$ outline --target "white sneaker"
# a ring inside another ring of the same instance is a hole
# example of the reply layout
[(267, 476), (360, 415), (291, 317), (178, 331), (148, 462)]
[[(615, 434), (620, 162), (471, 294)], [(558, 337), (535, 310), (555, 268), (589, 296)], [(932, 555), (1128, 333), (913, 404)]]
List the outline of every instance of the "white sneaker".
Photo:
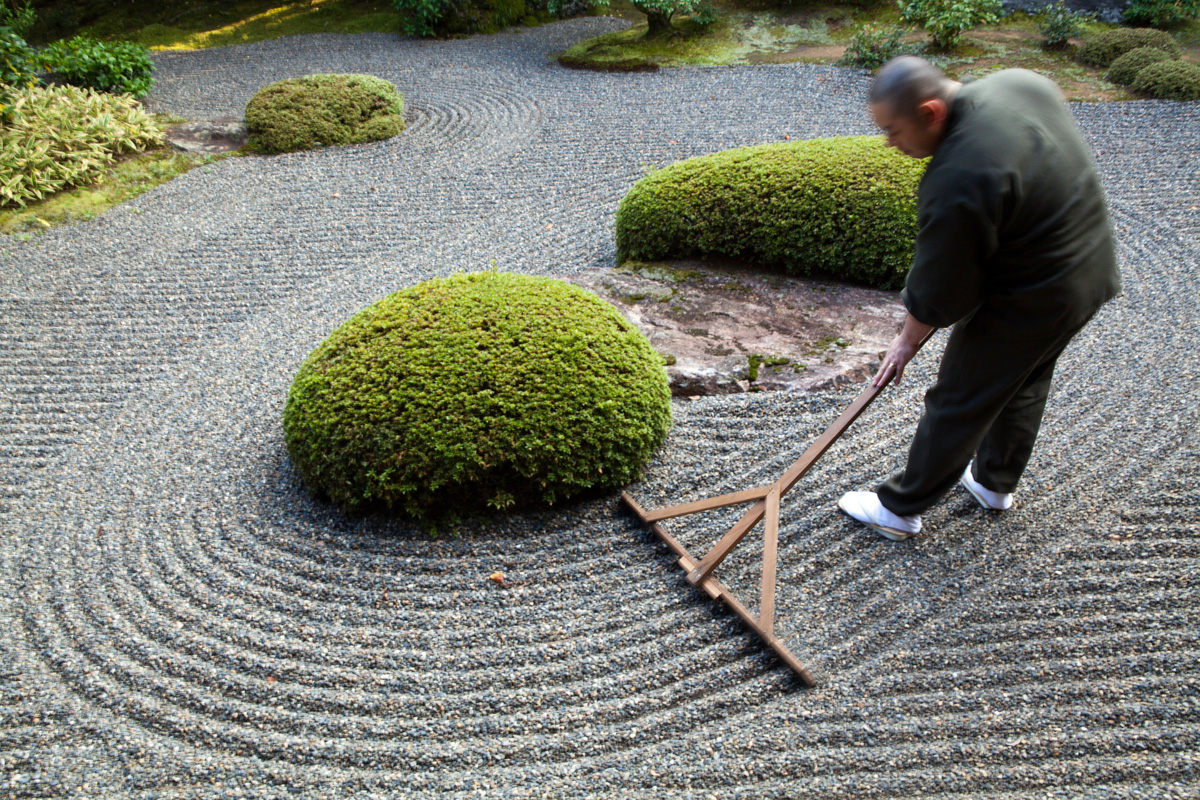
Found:
[(1009, 493), (1000, 493), (985, 488), (974, 479), (972, 474), (973, 460), (967, 467), (960, 482), (981, 505), (990, 510), (1007, 510), (1013, 506), (1013, 495)]
[(875, 530), (886, 538), (896, 541), (902, 541), (910, 538), (921, 530), (921, 515), (902, 516), (897, 515), (883, 507), (874, 492), (848, 492), (838, 502), (838, 507), (849, 516)]

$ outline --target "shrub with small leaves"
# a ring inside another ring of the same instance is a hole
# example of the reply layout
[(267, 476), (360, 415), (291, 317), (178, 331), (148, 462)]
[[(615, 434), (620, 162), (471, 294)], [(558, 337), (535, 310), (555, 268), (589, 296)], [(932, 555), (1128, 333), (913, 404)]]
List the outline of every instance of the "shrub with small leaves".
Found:
[(91, 182), (100, 177), (118, 154), (138, 152), (163, 142), (162, 133), (154, 121), (130, 95), (112, 95), (70, 86), (49, 87), (30, 87), (15, 91), (13, 102), (15, 109), (12, 121), (0, 130), (0, 205), (24, 205), (66, 188)]
[(1038, 25), (1039, 32), (1045, 37), (1046, 46), (1053, 48), (1063, 48), (1067, 46), (1069, 39), (1077, 37), (1083, 32), (1083, 23), (1091, 18), (1090, 14), (1075, 11), (1068, 6), (1064, 0), (1058, 1), (1047, 5), (1042, 8)]
[(800, 274), (830, 274), (885, 288), (900, 287), (910, 266), (917, 229), (916, 190), (926, 164), (887, 147), (881, 136), (828, 138), (741, 148), (685, 160), (654, 172), (637, 182), (620, 203), (616, 217), (616, 240), (619, 260), (647, 261), (713, 255), (752, 260)]
[(1118, 28), (1105, 31), (1087, 38), (1078, 49), (1075, 59), (1084, 64), (1105, 68), (1109, 67), (1116, 58), (1136, 48), (1149, 47), (1162, 50), (1174, 57), (1179, 57), (1180, 47), (1173, 37), (1166, 32), (1149, 28)]
[(868, 24), (856, 32), (850, 39), (846, 50), (839, 63), (846, 65), (855, 65), (874, 70), (892, 58), (900, 54), (902, 47), (901, 41), (906, 31), (900, 28), (883, 28)]
[(934, 49), (947, 50), (957, 45), (965, 31), (977, 26), (998, 21), (1001, 8), (1001, 0), (897, 0), (902, 19), (919, 25), (930, 34)]
[(317, 145), (347, 145), (382, 140), (396, 135), (404, 128), (402, 96), (390, 82), (370, 75), (354, 74), (319, 74), (277, 82), (257, 91), (245, 108), (245, 119), (252, 147), (266, 153), (280, 153), (312, 148)]
[(14, 94), (16, 90), (36, 84), (36, 58), (32, 49), (19, 34), (9, 28), (0, 26), (0, 122), (11, 121), (14, 111)]
[(1140, 71), (1151, 64), (1175, 59), (1169, 54), (1154, 48), (1143, 47), (1133, 49), (1114, 60), (1105, 76), (1108, 81), (1123, 86), (1129, 86), (1134, 80)]
[(431, 280), (388, 296), (353, 316), (307, 357), (293, 381), (282, 418), (287, 450), (306, 485), (352, 512), (394, 508), (427, 520), (455, 512), (559, 503), (589, 491), (616, 489), (636, 479), (651, 454), (663, 443), (671, 422), (670, 390), (660, 354), (616, 309), (590, 292), (557, 279), (486, 271)]
[(82, 35), (50, 44), (40, 55), (43, 66), (61, 82), (116, 94), (127, 93), (139, 98), (149, 93), (154, 84), (153, 74), (154, 66), (146, 46), (132, 42), (102, 42)]
[(33, 6), (31, 0), (0, 0), (0, 27), (9, 28), (20, 36), (25, 37), (36, 22), (37, 16), (36, 11)]
[(1133, 0), (1124, 12), (1124, 21), (1130, 25), (1144, 25), (1157, 28), (1167, 28), (1197, 17), (1200, 6), (1199, 0)]
[(1139, 71), (1130, 86), (1130, 90), (1159, 99), (1181, 101), (1191, 101), (1200, 99), (1200, 66), (1180, 60), (1171, 60), (1150, 64)]

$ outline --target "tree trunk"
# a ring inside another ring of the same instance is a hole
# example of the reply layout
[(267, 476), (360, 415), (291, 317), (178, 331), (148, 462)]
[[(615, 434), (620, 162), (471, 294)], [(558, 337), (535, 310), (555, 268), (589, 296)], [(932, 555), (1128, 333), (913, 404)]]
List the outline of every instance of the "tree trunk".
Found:
[(660, 11), (643, 11), (647, 14), (648, 24), (647, 38), (657, 37), (669, 34), (673, 30), (670, 22), (672, 14)]

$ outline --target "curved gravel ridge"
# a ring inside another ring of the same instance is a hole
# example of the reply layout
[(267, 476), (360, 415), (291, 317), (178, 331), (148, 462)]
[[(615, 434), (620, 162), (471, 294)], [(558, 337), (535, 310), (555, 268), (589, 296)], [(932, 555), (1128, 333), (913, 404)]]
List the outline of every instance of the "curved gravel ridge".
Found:
[[(93, 222), (7, 245), (0, 267), (0, 520), (0, 617), (10, 635), (0, 654), (0, 782), (15, 797), (794, 797), (801, 796), (1190, 797), (1199, 793), (1197, 497), (1200, 372), (1195, 330), (1200, 192), (1197, 105), (1143, 102), (1075, 107), (1110, 191), (1126, 286), (1064, 356), (1040, 446), (1012, 513), (986, 514), (958, 489), (926, 517), (926, 533), (911, 543), (883, 542), (833, 512), (841, 491), (868, 486), (901, 463), (942, 337), (784, 501), (777, 610), (778, 632), (820, 680), (805, 691), (729, 615), (686, 586), (668, 551), (607, 498), (554, 511), (476, 522), (435, 540), (398, 519), (348, 519), (303, 492), (284, 452), (278, 419), (294, 369), (330, 330), (367, 302), (428, 277), (490, 266), (557, 275), (612, 263), (612, 211), (645, 168), (723, 148), (778, 139), (871, 132), (861, 104), (868, 78), (856, 70), (796, 65), (606, 75), (559, 70), (548, 54), (620, 23), (591, 19), (467, 40), (426, 43), (379, 35), (306, 37), (160, 57), (152, 107), (194, 118), (235, 113), (261, 84), (316, 71), (374, 72), (404, 90), (410, 129), (389, 142), (270, 158), (234, 158), (188, 174)], [(746, 395), (677, 403), (674, 432), (634, 492), (648, 508), (774, 480), (854, 396), (848, 391), (808, 395)], [(719, 570), (723, 582), (755, 598), (760, 548), (749, 539)], [(703, 550), (736, 518), (732, 510), (669, 525), (688, 546)], [(486, 580), (499, 569), (508, 589)]]

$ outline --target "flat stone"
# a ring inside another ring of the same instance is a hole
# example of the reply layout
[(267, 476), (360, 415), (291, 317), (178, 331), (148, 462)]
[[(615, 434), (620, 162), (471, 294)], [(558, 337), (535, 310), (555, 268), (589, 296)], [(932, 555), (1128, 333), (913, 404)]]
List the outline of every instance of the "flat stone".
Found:
[(168, 129), (165, 133), (166, 142), (180, 151), (199, 154), (216, 154), (230, 152), (239, 149), (245, 145), (248, 139), (248, 132), (244, 121), (234, 117), (219, 117), (214, 119), (181, 124)]
[[(880, 357), (903, 324), (905, 311), (898, 294), (829, 280), (797, 277), (735, 263), (709, 260), (627, 265), (621, 268), (589, 270), (566, 278), (599, 294), (616, 307), (648, 337), (654, 347), (668, 359), (667, 371), (674, 396), (697, 396), (769, 390), (815, 390), (862, 382), (875, 373)], [(751, 380), (751, 357), (759, 362)]]

